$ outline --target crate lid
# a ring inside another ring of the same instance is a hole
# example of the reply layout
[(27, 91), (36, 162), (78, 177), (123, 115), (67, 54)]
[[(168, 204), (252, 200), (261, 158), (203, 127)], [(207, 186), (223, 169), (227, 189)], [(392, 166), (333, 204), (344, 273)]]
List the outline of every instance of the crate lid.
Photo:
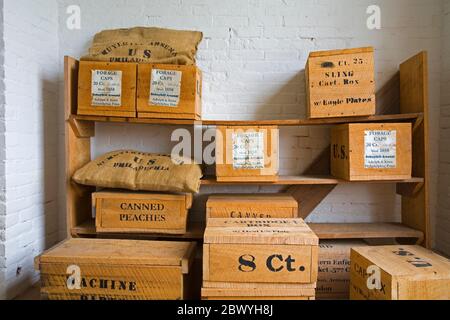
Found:
[(359, 48), (342, 49), (334, 50), (329, 50), (310, 52), (309, 57), (309, 58), (320, 57), (321, 57), (350, 54), (361, 53), (373, 53), (375, 48), (371, 47), (363, 47)]
[(274, 207), (279, 208), (298, 208), (298, 203), (292, 196), (287, 194), (280, 193), (278, 194), (218, 194), (209, 196), (207, 203), (207, 208), (235, 205), (246, 207), (246, 206), (250, 207), (255, 205), (267, 207), (272, 208)]
[(276, 244), (280, 245), (284, 244), (288, 245), (292, 244), (301, 245), (318, 245), (318, 238), (315, 234), (302, 219), (282, 219), (278, 218), (252, 219), (240, 219), (218, 218), (213, 218), (208, 221), (204, 236), (204, 243), (245, 244)]
[(48, 250), (36, 259), (36, 267), (44, 263), (94, 263), (100, 265), (124, 265), (171, 266), (182, 266), (182, 273), (188, 273), (189, 266), (195, 255), (195, 242), (146, 241), (142, 240), (121, 240), (99, 239), (89, 239), (71, 238), (63, 242)]
[(392, 276), (399, 277), (404, 277), (413, 280), (438, 279), (450, 279), (450, 260), (420, 246), (411, 246), (394, 245), (390, 246), (370, 246), (353, 248), (352, 250), (383, 270)]

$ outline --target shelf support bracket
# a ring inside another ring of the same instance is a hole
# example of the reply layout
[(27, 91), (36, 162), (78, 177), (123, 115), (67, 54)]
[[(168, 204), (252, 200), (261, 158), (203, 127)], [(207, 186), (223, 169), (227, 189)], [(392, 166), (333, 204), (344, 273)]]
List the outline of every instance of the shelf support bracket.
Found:
[(69, 118), (69, 123), (77, 138), (90, 138), (95, 136), (95, 123), (91, 121), (87, 121), (72, 119), (74, 118)]
[[(293, 196), (299, 204), (299, 217), (305, 219), (307, 218), (322, 201), (337, 185), (298, 185), (296, 186), (292, 186), (288, 188), (287, 193)], [(321, 153), (313, 163), (305, 172), (305, 174), (312, 175), (317, 175), (329, 174), (330, 170), (330, 152), (331, 146), (329, 146)]]

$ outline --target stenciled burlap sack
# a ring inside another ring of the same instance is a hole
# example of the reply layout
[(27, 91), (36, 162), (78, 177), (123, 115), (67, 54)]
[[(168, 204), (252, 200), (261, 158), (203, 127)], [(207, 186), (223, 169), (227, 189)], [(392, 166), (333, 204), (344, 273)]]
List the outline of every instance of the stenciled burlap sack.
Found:
[(92, 44), (87, 55), (81, 58), (81, 60), (97, 61), (116, 62), (153, 63), (191, 65), (195, 64), (195, 57), (198, 46), (203, 37), (203, 33), (196, 31), (189, 31), (175, 30), (152, 27), (134, 27), (136, 28), (125, 29), (105, 30), (96, 34)]
[(173, 161), (169, 155), (161, 155), (128, 150), (121, 150), (108, 153), (90, 162), (80, 169), (76, 171), (72, 178), (76, 182), (80, 184), (99, 187), (124, 189), (133, 190), (158, 191), (177, 192), (199, 192), (200, 184), (202, 173), (200, 166), (185, 158), (180, 158)]

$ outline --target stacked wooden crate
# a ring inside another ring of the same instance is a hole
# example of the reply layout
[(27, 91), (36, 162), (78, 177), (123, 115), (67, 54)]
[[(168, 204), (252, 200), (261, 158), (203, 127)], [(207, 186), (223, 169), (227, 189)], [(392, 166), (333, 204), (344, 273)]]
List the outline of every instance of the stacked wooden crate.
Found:
[(277, 126), (218, 126), (216, 132), (216, 176), (218, 181), (231, 182), (238, 182), (265, 181), (270, 182), (277, 181), (278, 177), (279, 163), (279, 131)]
[(78, 98), (79, 102), (77, 111), (79, 115), (87, 115), (134, 118), (155, 118), (184, 119), (201, 120), (202, 108), (201, 102), (202, 78), (202, 71), (195, 65), (145, 64), (112, 62), (80, 61), (79, 73)]
[(35, 259), (35, 268), (41, 272), (41, 292), (44, 297), (53, 300), (144, 300), (187, 299), (195, 297), (192, 291), (192, 265), (194, 261), (196, 244), (192, 242), (178, 242), (90, 239), (69, 239), (59, 244)]
[(324, 241), (320, 241), (318, 259), (318, 279), (316, 293), (316, 298), (319, 300), (340, 300), (349, 299), (350, 285), (350, 252), (353, 247), (362, 247), (367, 245), (363, 240), (325, 240)]
[(213, 218), (208, 220), (208, 224), (205, 230), (203, 252), (203, 275), (202, 298), (207, 299), (294, 299), (309, 300), (314, 299), (317, 276), (318, 237), (313, 233), (302, 219), (284, 219), (280, 218), (246, 219)]
[(290, 195), (280, 193), (278, 194), (218, 194), (210, 196), (209, 197), (206, 204), (206, 219), (215, 218), (248, 218), (252, 219), (263, 218), (298, 218), (298, 202)]
[(353, 248), (351, 252), (351, 273), (350, 298), (355, 300), (450, 300), (450, 261), (443, 257), (431, 251), (419, 246), (411, 246), (395, 245), (391, 246), (359, 247)]
[(142, 193), (110, 192), (96, 192), (92, 194), (92, 203), (96, 221), (96, 230), (100, 233), (137, 233), (184, 234), (186, 231), (188, 212), (192, 205), (193, 194), (172, 194)]

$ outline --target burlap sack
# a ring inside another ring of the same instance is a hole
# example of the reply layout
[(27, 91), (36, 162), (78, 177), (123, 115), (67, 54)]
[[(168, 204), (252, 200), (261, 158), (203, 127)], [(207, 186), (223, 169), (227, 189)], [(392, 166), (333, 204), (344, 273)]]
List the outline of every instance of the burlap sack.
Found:
[(174, 163), (169, 155), (160, 155), (127, 150), (121, 150), (108, 153), (90, 162), (80, 169), (76, 171), (72, 179), (79, 184), (109, 188), (116, 188), (132, 190), (160, 191), (175, 192), (199, 192), (200, 185), (200, 181), (202, 174), (200, 166), (194, 163), (190, 164), (184, 163), (187, 159), (180, 158)]
[(202, 40), (203, 34), (197, 31), (186, 31), (166, 29), (150, 27), (136, 27), (129, 29), (124, 29), (106, 30), (96, 34), (88, 54), (80, 59), (82, 60), (116, 62), (153, 63), (191, 65), (195, 64), (195, 57), (199, 43)]

